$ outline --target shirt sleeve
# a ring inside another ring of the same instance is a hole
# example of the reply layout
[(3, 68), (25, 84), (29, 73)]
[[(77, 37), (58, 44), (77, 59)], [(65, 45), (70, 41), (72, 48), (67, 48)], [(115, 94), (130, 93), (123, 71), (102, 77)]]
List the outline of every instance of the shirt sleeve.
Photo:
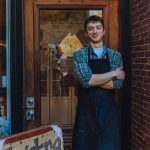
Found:
[(84, 53), (83, 53), (79, 50), (75, 52), (74, 51), (73, 58), (73, 65), (74, 75), (77, 80), (83, 87), (87, 88), (89, 87), (89, 83), (88, 83), (92, 75), (92, 72), (87, 63), (86, 60)]
[[(113, 63), (112, 67), (112, 71), (118, 68), (119, 67), (123, 67), (123, 64), (121, 54), (119, 52), (115, 51), (114, 54), (113, 58), (113, 62), (111, 63)], [(121, 80), (119, 80), (115, 78), (113, 78), (113, 85), (115, 89), (120, 89), (123, 85), (123, 81)]]

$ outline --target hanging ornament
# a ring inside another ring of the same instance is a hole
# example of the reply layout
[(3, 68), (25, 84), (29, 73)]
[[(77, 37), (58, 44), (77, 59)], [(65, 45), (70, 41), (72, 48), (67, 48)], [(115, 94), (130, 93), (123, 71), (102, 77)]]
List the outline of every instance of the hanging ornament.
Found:
[(74, 52), (82, 47), (83, 47), (83, 46), (80, 41), (77, 37), (76, 35), (71, 35), (70, 33), (65, 37), (64, 38), (61, 42), (59, 46), (61, 51), (62, 51), (63, 54), (69, 57), (73, 57), (72, 56)]

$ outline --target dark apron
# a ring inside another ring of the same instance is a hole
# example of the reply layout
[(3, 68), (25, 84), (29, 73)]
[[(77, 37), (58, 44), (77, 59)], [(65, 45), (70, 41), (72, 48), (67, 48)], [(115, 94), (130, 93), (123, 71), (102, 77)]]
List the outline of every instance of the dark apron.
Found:
[[(79, 86), (78, 93), (78, 102), (77, 106), (75, 123), (74, 127), (73, 140), (73, 146), (72, 150), (121, 150), (120, 138), (120, 136), (119, 113), (116, 104), (114, 100), (114, 90), (108, 90), (103, 88), (97, 87), (81, 88), (83, 87)], [(106, 58), (100, 59), (90, 59), (90, 50), (88, 50), (88, 55), (89, 59), (88, 64), (91, 69), (93, 74), (98, 74), (105, 73), (110, 71), (110, 64), (108, 56), (108, 53), (106, 53)]]

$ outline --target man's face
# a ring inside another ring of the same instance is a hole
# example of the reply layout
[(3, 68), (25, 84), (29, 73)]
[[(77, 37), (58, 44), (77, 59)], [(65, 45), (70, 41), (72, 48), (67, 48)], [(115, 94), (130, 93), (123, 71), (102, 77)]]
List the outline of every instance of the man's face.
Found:
[(94, 43), (98, 43), (102, 41), (100, 40), (102, 40), (105, 33), (105, 29), (104, 31), (102, 24), (99, 22), (92, 22), (92, 21), (88, 23), (87, 26), (86, 33), (85, 33), (87, 38), (91, 41), (90, 42)]

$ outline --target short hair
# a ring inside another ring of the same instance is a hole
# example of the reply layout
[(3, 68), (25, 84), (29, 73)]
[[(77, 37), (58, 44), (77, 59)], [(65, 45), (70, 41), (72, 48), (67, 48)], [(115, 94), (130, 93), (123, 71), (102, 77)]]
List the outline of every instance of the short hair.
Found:
[(96, 15), (91, 15), (93, 16), (89, 16), (86, 20), (84, 24), (84, 29), (86, 33), (87, 29), (87, 24), (90, 22), (100, 22), (102, 25), (104, 30), (104, 22), (103, 18)]

